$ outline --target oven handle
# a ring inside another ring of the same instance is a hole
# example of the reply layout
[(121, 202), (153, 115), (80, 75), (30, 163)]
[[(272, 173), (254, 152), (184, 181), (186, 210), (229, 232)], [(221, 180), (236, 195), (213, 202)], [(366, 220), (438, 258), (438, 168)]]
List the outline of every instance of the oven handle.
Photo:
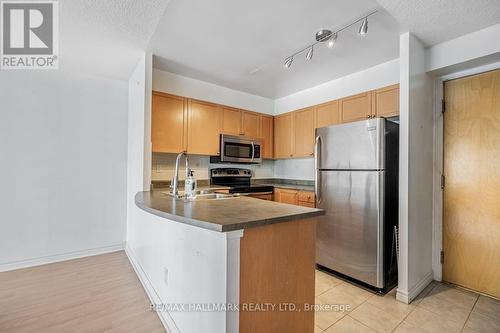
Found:
[(251, 162), (255, 161), (254, 160), (255, 154), (255, 145), (253, 141), (251, 142), (252, 148), (252, 153)]

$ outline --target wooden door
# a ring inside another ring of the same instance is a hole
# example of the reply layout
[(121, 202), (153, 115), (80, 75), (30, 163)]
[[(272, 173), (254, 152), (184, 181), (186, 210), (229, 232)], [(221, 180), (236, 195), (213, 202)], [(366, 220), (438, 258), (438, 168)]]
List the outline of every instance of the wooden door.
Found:
[(288, 114), (279, 115), (274, 118), (274, 129), (275, 133), (274, 140), (274, 150), (275, 158), (292, 158), (292, 139), (293, 135), (292, 130), (293, 130), (292, 123), (292, 113), (286, 113)]
[(399, 84), (394, 85), (390, 86), (384, 88), (378, 89), (373, 92), (373, 115), (376, 117), (388, 117), (395, 116), (399, 115)]
[(188, 153), (206, 155), (219, 155), (219, 137), (222, 127), (222, 111), (219, 105), (190, 99), (189, 104), (188, 131)]
[(242, 114), (242, 134), (247, 137), (256, 138), (260, 137), (259, 136), (260, 122), (260, 117), (258, 114), (250, 112), (243, 111)]
[(339, 124), (341, 119), (340, 120), (339, 101), (335, 100), (330, 102), (319, 105), (316, 106), (316, 128), (319, 128), (337, 124)]
[(294, 205), (298, 205), (298, 192), (297, 190), (287, 189), (275, 188), (274, 193), (274, 201), (282, 203), (292, 204)]
[(341, 111), (341, 123), (351, 122), (366, 119), (371, 117), (372, 113), (371, 108), (371, 91), (351, 96), (341, 99), (340, 105)]
[(308, 108), (306, 109), (300, 110), (293, 112), (294, 118), (294, 146), (293, 157), (305, 157), (314, 155), (314, 142), (315, 138), (314, 135), (315, 125), (314, 108)]
[(444, 253), (443, 280), (496, 297), (500, 297), (500, 70), (445, 82), (445, 94), (446, 110), (444, 114), (444, 165), (445, 185), (443, 196), (443, 249)]
[(274, 129), (273, 122), (273, 116), (265, 116), (261, 115), (260, 118), (260, 131), (259, 136), (262, 140), (263, 147), (262, 148), (262, 157), (268, 159), (273, 159), (273, 148), (274, 137), (273, 139), (274, 134), (273, 127)]
[(241, 127), (241, 111), (238, 109), (222, 106), (222, 131), (224, 134), (239, 135), (243, 134)]
[(186, 99), (184, 98), (157, 92), (153, 92), (152, 99), (152, 115), (151, 132), (152, 152), (174, 153), (178, 153), (185, 150), (184, 124), (186, 116), (185, 112), (186, 106)]

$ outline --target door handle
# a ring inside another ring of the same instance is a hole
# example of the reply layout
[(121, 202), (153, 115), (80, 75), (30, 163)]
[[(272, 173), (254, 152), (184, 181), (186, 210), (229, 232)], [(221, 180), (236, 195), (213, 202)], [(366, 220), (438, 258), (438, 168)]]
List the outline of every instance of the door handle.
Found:
[(255, 154), (255, 146), (254, 142), (251, 142), (252, 148), (252, 153), (251, 162), (255, 161), (254, 160)]
[(314, 157), (315, 171), (315, 185), (314, 190), (316, 198), (317, 203), (318, 205), (321, 201), (321, 174), (320, 170), (321, 154), (321, 137), (317, 136), (315, 140), (314, 154), (315, 158)]

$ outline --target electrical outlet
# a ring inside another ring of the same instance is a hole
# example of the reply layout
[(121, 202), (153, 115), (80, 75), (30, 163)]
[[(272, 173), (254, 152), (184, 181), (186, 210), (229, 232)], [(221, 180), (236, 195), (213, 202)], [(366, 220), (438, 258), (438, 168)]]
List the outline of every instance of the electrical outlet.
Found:
[(164, 276), (163, 275), (165, 285), (168, 286), (168, 268), (164, 267), (163, 270), (163, 274)]

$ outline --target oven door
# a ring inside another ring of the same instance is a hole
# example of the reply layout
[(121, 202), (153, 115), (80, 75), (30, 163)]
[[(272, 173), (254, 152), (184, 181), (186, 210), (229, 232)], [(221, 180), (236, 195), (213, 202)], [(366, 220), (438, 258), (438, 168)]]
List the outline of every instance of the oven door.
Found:
[(226, 135), (222, 134), (221, 137), (221, 162), (240, 163), (262, 163), (261, 152), (261, 140), (244, 137)]

